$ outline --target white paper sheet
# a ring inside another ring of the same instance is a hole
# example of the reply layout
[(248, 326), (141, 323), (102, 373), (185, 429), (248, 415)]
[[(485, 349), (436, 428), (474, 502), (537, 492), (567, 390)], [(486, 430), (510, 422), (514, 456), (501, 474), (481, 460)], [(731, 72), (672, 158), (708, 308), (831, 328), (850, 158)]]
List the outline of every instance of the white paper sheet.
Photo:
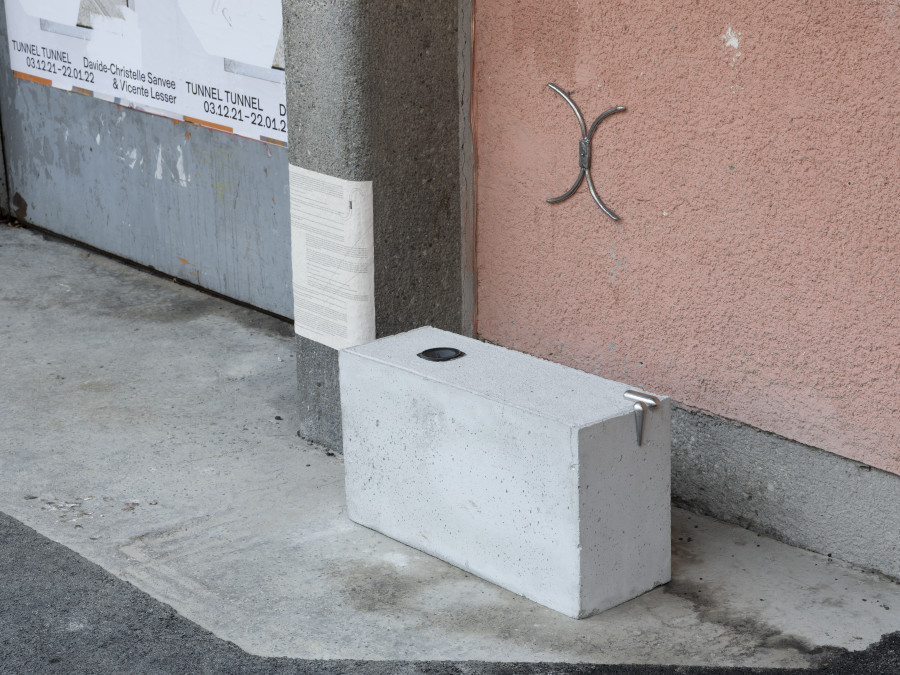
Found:
[(375, 340), (373, 200), (372, 182), (348, 181), (289, 165), (295, 333), (336, 349), (342, 349)]

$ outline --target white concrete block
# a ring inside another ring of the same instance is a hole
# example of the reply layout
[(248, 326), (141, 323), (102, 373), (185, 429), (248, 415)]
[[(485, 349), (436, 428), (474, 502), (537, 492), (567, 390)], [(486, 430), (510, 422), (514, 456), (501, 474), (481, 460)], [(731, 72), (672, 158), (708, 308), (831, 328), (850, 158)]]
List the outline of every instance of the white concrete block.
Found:
[[(670, 404), (666, 398), (646, 415), (642, 446), (637, 445), (632, 403), (622, 396), (631, 387), (540, 359), (428, 327), (341, 351), (340, 378), (348, 511), (351, 519), (569, 616), (582, 618), (621, 603), (670, 580)], [(431, 347), (456, 347), (467, 355), (448, 362), (430, 362), (416, 356)]]

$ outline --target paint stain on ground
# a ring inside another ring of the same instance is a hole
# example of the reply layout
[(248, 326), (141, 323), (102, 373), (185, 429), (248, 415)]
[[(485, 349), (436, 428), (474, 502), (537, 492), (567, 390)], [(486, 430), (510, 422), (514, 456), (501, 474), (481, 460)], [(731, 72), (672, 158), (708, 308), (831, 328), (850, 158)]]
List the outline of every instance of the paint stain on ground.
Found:
[(25, 220), (27, 216), (28, 203), (17, 191), (12, 199), (13, 212), (16, 218), (21, 220)]

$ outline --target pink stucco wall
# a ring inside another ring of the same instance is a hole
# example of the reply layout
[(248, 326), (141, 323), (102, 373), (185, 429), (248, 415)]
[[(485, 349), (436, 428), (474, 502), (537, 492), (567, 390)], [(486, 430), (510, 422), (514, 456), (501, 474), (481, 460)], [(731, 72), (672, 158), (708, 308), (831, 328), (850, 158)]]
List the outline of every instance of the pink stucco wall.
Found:
[[(745, 423), (900, 474), (900, 4), (897, 0), (773, 2), (697, 0), (594, 2), (567, 0), (486, 0), (476, 4), (473, 109), (476, 156), (477, 331), (489, 340), (608, 377), (662, 392), (687, 405)], [(623, 219), (614, 224), (591, 202), (585, 186), (567, 202), (550, 206), (543, 199), (565, 192), (577, 174), (577, 122), (565, 102), (545, 86), (552, 81), (571, 93), (589, 121), (612, 104), (629, 108), (603, 122), (594, 139), (594, 175), (600, 194)]]

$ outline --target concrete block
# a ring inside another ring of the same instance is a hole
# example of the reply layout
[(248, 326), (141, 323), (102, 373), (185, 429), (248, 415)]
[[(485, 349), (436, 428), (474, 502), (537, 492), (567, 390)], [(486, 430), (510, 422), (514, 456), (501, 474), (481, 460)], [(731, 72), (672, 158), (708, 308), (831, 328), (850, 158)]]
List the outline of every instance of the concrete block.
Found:
[[(622, 396), (629, 386), (427, 326), (340, 352), (340, 379), (348, 512), (351, 519), (569, 616), (581, 618), (621, 603), (670, 580), (670, 406), (667, 398), (645, 416), (643, 445), (637, 445), (632, 404)], [(431, 347), (456, 347), (466, 355), (447, 362), (429, 362), (416, 355)]]

